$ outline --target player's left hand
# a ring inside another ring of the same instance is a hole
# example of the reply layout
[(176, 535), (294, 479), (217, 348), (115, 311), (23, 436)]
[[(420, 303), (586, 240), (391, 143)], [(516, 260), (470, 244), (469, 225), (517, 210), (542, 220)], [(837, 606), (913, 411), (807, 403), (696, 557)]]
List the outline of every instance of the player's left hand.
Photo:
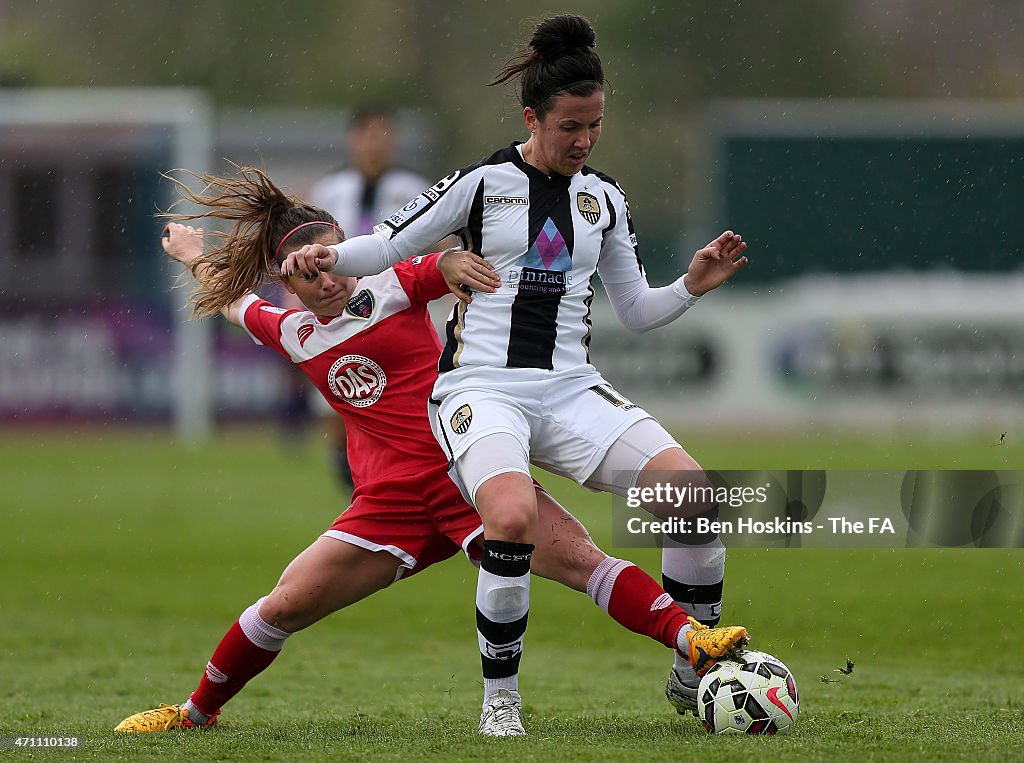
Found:
[(472, 291), (492, 293), (500, 286), (500, 280), (495, 273), (493, 266), (485, 259), (475, 253), (455, 248), (444, 250), (437, 260), (437, 266), (444, 277), (452, 293), (461, 300), (468, 303), (472, 302)]
[(693, 296), (700, 296), (716, 288), (726, 282), (740, 269), (748, 263), (748, 258), (742, 254), (748, 246), (740, 235), (731, 231), (727, 231), (695, 253), (683, 281), (686, 290)]
[(288, 277), (297, 274), (308, 280), (315, 279), (321, 271), (330, 271), (338, 261), (338, 253), (334, 249), (317, 243), (305, 245), (289, 253), (279, 266), (282, 277)]

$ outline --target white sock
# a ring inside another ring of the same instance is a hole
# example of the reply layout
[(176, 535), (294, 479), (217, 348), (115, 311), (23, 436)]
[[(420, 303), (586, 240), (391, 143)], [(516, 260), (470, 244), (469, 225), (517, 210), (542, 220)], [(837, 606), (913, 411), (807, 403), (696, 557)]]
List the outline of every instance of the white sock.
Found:
[(692, 678), (696, 681), (696, 674), (688, 658), (689, 650), (689, 642), (686, 634), (694, 632), (693, 628), (688, 624), (682, 627), (679, 632), (677, 638), (677, 648), (675, 656), (674, 667), (675, 670), (684, 683), (692, 683), (688, 679)]
[(599, 606), (607, 613), (613, 589), (618, 576), (623, 570), (635, 565), (631, 562), (607, 556), (593, 571), (587, 583), (587, 593), (595, 602)]
[(528, 618), (530, 586), (530, 563), (534, 545), (494, 540), (484, 540), (484, 555), (478, 575), (476, 599), (476, 620), (484, 683), (484, 703), (500, 688), (517, 691), (519, 667)]
[(210, 717), (202, 713), (196, 706), (192, 704), (191, 699), (188, 699), (182, 706), (188, 713), (188, 719), (197, 725), (204, 725), (209, 721)]
[(484, 678), (484, 703), (485, 707), (489, 699), (500, 689), (505, 689), (514, 692), (518, 690), (518, 673), (516, 675), (504, 678)]
[[(688, 546), (665, 536), (662, 557), (663, 585), (678, 605), (699, 621), (716, 625), (721, 612), (721, 592), (724, 575), (726, 549), (718, 538), (702, 546)], [(693, 674), (688, 658), (677, 652), (673, 666), (681, 676)], [(685, 638), (686, 626), (680, 632), (680, 637)], [(688, 647), (681, 650), (688, 655)]]
[(275, 627), (266, 622), (259, 613), (259, 609), (266, 597), (261, 597), (257, 602), (245, 610), (239, 617), (239, 625), (246, 637), (255, 645), (268, 651), (280, 651), (286, 641), (292, 634)]

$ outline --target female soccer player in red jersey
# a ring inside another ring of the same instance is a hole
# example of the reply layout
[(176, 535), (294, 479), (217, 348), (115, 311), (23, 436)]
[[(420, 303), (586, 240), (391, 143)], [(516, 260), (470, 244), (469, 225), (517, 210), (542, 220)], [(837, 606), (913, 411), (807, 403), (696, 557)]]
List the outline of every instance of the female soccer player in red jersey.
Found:
[[(234, 221), (233, 229), (216, 248), (203, 253), (203, 231), (173, 221), (161, 242), (167, 254), (188, 267), (200, 284), (193, 303), (198, 315), (220, 314), (297, 365), (347, 422), (351, 465), (356, 484), (351, 505), (318, 540), (290, 562), (273, 591), (245, 610), (219, 643), (195, 691), (183, 705), (163, 706), (128, 717), (115, 728), (120, 731), (154, 731), (213, 724), (223, 705), (274, 660), (291, 633), (462, 550), (472, 559), (481, 558), (483, 528), (478, 514), (465, 502), (447, 472), (448, 462), (432, 435), (426, 412), (441, 347), (426, 310), (427, 303), (448, 293), (446, 279), (482, 288), (493, 282), (488, 265), (474, 254), (451, 250), (402, 262), (381, 274), (359, 280), (326, 272), (308, 278), (295, 274), (281, 279), (309, 310), (283, 310), (257, 297), (253, 290), (277, 273), (278, 264), (294, 249), (311, 242), (334, 244), (345, 238), (331, 215), (283, 194), (260, 169), (242, 168), (237, 179), (203, 176), (207, 190), (199, 195), (178, 184), (186, 198), (209, 209), (200, 215), (171, 215), (179, 221), (207, 217)], [(715, 651), (718, 641), (694, 639), (707, 631), (672, 602), (658, 584), (632, 563), (609, 557), (594, 545), (585, 529), (539, 486), (535, 486), (542, 527), (531, 571), (587, 593), (620, 624), (696, 659), (698, 649)], [(486, 717), (499, 724), (518, 714), (519, 698), (507, 690)], [(490, 639), (508, 650), (519, 649), (519, 645), (491, 631)], [(493, 564), (515, 565), (518, 560), (495, 558)]]
[[(373, 274), (418, 252), (444, 234), (459, 232), (466, 248), (484, 257), (500, 275), (502, 285), (479, 292), (471, 305), (458, 304), (451, 317), (434, 388), (432, 426), (452, 465), (451, 474), (483, 517), (487, 549), (522, 560), (518, 565), (494, 566), (486, 553), (479, 572), (477, 601), (485, 694), (516, 687), (520, 652), (504, 650), (497, 658), (486, 634), (500, 624), (517, 623), (516, 640), (524, 637), (529, 607), (529, 558), (537, 541), (538, 507), (529, 465), (533, 464), (576, 480), (581, 485), (618, 494), (668, 481), (705, 485), (699, 465), (653, 417), (615, 391), (590, 362), (592, 279), (598, 274), (618, 317), (630, 330), (645, 331), (675, 320), (704, 294), (725, 282), (747, 262), (743, 238), (728, 230), (695, 254), (686, 273), (669, 286), (651, 288), (644, 273), (625, 193), (614, 179), (586, 164), (602, 134), (605, 104), (604, 76), (593, 27), (582, 16), (567, 14), (546, 18), (537, 25), (522, 55), (508, 63), (491, 83), (517, 82), (528, 140), (499, 149), (484, 160), (450, 174), (366, 234), (331, 247), (311, 246), (297, 250), (285, 261), (284, 273), (314, 273), (324, 268), (349, 275)], [(717, 624), (721, 609), (726, 550), (716, 532), (667, 535), (662, 556), (663, 585), (677, 603), (704, 623)], [(696, 709), (697, 670), (680, 658), (670, 672), (666, 693), (678, 709)], [(716, 505), (684, 506), (682, 515), (715, 514)], [(647, 506), (653, 514), (672, 519), (674, 507)], [(500, 613), (491, 602), (502, 601)]]

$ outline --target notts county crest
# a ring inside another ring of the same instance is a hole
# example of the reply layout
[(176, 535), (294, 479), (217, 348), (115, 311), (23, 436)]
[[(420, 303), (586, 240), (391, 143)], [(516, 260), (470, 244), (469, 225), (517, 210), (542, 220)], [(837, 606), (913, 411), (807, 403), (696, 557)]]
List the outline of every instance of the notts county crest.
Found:
[(450, 425), (453, 431), (457, 434), (464, 434), (469, 428), (471, 424), (473, 414), (470, 405), (462, 405), (455, 411), (450, 420)]
[(584, 192), (579, 192), (577, 195), (577, 207), (579, 212), (584, 219), (592, 224), (596, 224), (600, 220), (601, 210), (598, 200), (594, 195)]

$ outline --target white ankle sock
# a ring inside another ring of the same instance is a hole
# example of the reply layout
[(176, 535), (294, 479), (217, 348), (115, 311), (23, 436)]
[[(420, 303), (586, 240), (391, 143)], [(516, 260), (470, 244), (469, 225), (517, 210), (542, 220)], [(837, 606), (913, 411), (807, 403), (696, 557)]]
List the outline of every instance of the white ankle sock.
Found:
[(189, 699), (181, 706), (188, 711), (188, 719), (197, 725), (203, 725), (208, 722), (210, 718), (201, 712), (196, 706), (192, 704), (191, 699)]

